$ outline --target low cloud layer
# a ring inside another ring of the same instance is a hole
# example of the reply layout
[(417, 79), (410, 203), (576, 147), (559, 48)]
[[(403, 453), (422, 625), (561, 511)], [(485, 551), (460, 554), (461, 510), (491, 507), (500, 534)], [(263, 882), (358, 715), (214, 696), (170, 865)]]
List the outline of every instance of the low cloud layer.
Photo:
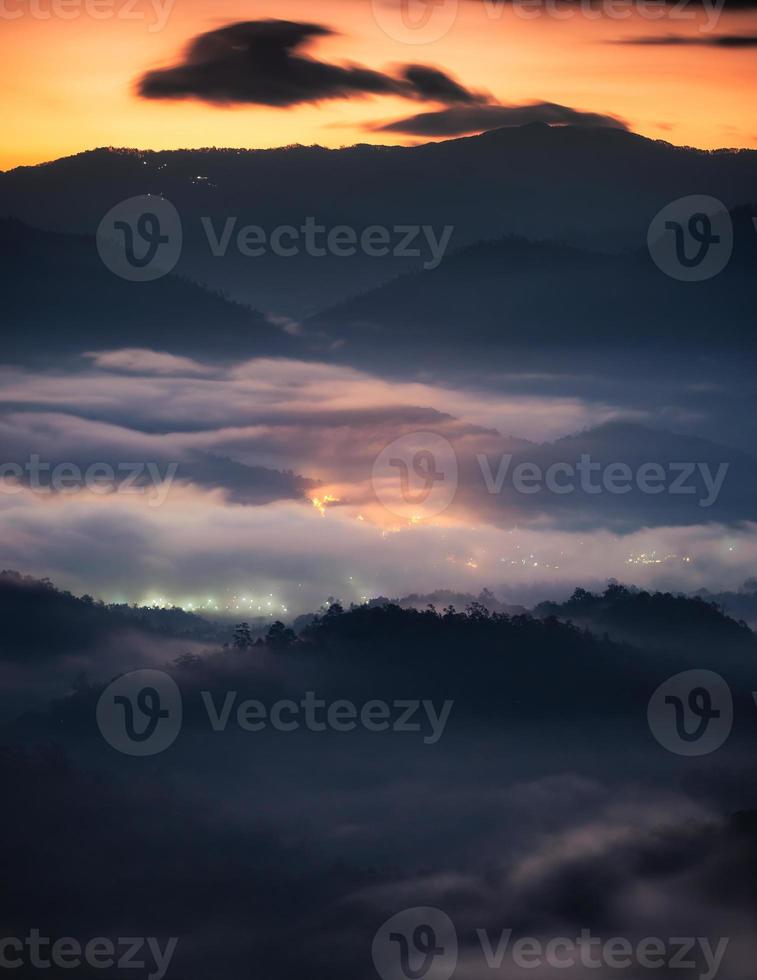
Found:
[(684, 35), (670, 35), (648, 36), (618, 40), (612, 43), (625, 45), (646, 46), (691, 46), (740, 49), (757, 47), (757, 34), (710, 35), (706, 36)]
[(507, 105), (491, 104), (468, 106), (456, 106), (440, 110), (421, 113), (376, 127), (372, 127), (374, 131), (403, 133), (421, 136), (455, 136), (503, 127), (514, 127), (536, 122), (558, 125), (589, 126), (627, 130), (627, 124), (616, 116), (583, 111), (554, 103), (537, 102), (523, 105)]
[[(578, 937), (584, 929), (602, 939), (660, 937), (669, 955), (679, 947), (674, 937), (706, 937), (723, 970), (706, 972), (700, 944), (693, 968), (661, 968), (658, 975), (746, 980), (753, 974), (757, 822), (753, 811), (727, 817), (723, 790), (730, 780), (728, 806), (742, 810), (755, 804), (752, 753), (755, 723), (752, 711), (712, 760), (685, 760), (661, 749), (648, 730), (644, 705), (660, 677), (691, 663), (691, 650), (664, 659), (594, 640), (566, 626), (398, 616), (390, 610), (367, 610), (331, 618), (299, 649), (221, 652), (164, 666), (181, 691), (184, 721), (173, 745), (144, 761), (114, 752), (97, 730), (96, 709), (107, 675), (79, 682), (75, 691), (4, 727), (0, 777), (13, 791), (0, 812), (0, 833), (14, 841), (3, 862), (15, 896), (4, 923), (7, 934), (25, 936), (32, 922), (47, 936), (153, 936), (178, 939), (171, 977), (244, 976), (251, 964), (274, 980), (301, 976), (337, 980), (372, 975), (371, 946), (381, 923), (404, 909), (428, 905), (449, 915), (458, 934), (458, 974), (478, 980), (519, 974), (506, 947), (501, 971), (487, 965), (485, 949), (498, 949), (500, 936)], [(387, 695), (455, 700), (444, 735), (431, 747), (412, 731), (244, 730), (232, 711), (222, 731), (210, 727), (203, 691), (219, 706), (226, 695), (295, 704), (314, 688), (324, 701), (348, 697), (357, 705)], [(747, 700), (753, 681), (747, 672), (730, 680), (739, 705)], [(564, 976), (596, 977), (582, 962)], [(132, 650), (123, 646), (123, 663), (131, 665)]]
[[(345, 601), (447, 588), (476, 593), (484, 587), (588, 584), (614, 576), (634, 583), (737, 588), (753, 571), (757, 542), (752, 519), (756, 468), (751, 458), (724, 447), (646, 427), (644, 414), (593, 400), (520, 391), (507, 381), (501, 393), (414, 382), (390, 382), (353, 369), (318, 363), (263, 359), (222, 367), (135, 349), (92, 352), (80, 369), (62, 375), (3, 368), (0, 425), (2, 463), (26, 464), (34, 454), (46, 465), (151, 464), (138, 487), (62, 489), (54, 494), (35, 490), (27, 473), (0, 495), (0, 566), (52, 577), (63, 586), (114, 600), (152, 601), (159, 595), (183, 605), (247, 587), (296, 613), (318, 607), (331, 593)], [(512, 481), (516, 466), (576, 465), (582, 453), (603, 464), (625, 463), (635, 474), (647, 462), (663, 465), (681, 459), (702, 465), (687, 476), (684, 494), (584, 492), (519, 492)], [(377, 456), (397, 438), (430, 431), (452, 446), (459, 462), (456, 494), (445, 509), (428, 517), (422, 508), (402, 506), (396, 470), (372, 472)], [(718, 484), (724, 460), (733, 466)], [(551, 586), (537, 597), (555, 597)]]

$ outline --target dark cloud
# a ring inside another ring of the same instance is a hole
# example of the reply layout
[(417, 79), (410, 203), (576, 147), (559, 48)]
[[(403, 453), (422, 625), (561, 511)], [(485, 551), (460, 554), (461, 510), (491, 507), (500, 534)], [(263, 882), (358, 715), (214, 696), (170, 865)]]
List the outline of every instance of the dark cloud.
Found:
[(617, 40), (611, 43), (625, 45), (650, 46), (697, 46), (731, 48), (748, 48), (757, 47), (757, 34), (745, 34), (743, 35), (723, 35), (695, 36), (669, 35), (635, 38), (627, 38)]
[(421, 113), (376, 127), (376, 131), (405, 133), (422, 136), (454, 136), (502, 127), (514, 127), (536, 122), (558, 125), (589, 126), (623, 129), (627, 129), (625, 122), (618, 118), (610, 115), (582, 111), (553, 103), (540, 102), (524, 105), (504, 105), (492, 104), (468, 106), (457, 106), (441, 110)]
[(470, 104), (480, 103), (483, 99), (480, 95), (470, 92), (442, 71), (432, 67), (421, 65), (409, 65), (403, 68), (403, 76), (416, 92), (419, 98), (451, 104), (457, 103)]
[[(611, 20), (618, 17), (611, 3), (605, 4), (604, 0), (563, 0), (555, 4), (553, 0), (548, 5), (547, 0), (539, 2), (532, 0), (499, 0), (495, 7), (510, 5), (517, 10), (523, 6), (526, 19), (542, 16), (552, 17), (556, 7), (558, 12), (563, 11), (563, 19), (570, 19), (569, 11), (574, 11), (576, 15), (582, 16), (584, 9), (591, 11), (593, 18), (604, 16)], [(719, 0), (718, 4), (709, 0), (665, 0), (665, 4), (670, 10), (671, 19), (689, 19), (704, 12), (707, 17), (713, 13), (717, 14), (742, 11), (753, 11), (757, 5), (757, 0)]]
[(481, 97), (472, 93), (438, 69), (417, 65), (404, 66), (397, 76), (355, 65), (340, 66), (303, 56), (296, 52), (315, 39), (334, 35), (334, 31), (321, 25), (278, 20), (262, 20), (235, 23), (199, 36), (191, 41), (180, 64), (146, 73), (138, 82), (139, 95), (151, 99), (194, 98), (216, 103), (250, 103), (280, 107), (301, 103), (369, 95), (392, 94), (407, 98), (453, 103), (479, 101)]

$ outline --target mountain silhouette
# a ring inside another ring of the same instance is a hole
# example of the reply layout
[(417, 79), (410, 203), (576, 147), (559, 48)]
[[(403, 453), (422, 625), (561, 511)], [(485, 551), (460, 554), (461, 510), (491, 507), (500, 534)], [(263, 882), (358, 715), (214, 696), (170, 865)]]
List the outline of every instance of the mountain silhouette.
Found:
[(46, 362), (62, 355), (112, 347), (145, 347), (192, 355), (236, 356), (291, 355), (297, 351), (299, 342), (268, 321), (263, 314), (173, 273), (152, 282), (128, 282), (109, 271), (100, 260), (93, 236), (36, 230), (15, 219), (1, 219), (0, 224), (0, 278), (6, 326), (10, 334), (2, 355), (5, 363)]
[[(588, 530), (601, 526), (622, 534), (648, 527), (694, 526), (704, 523), (738, 524), (752, 518), (757, 487), (757, 459), (752, 454), (690, 434), (672, 432), (625, 420), (608, 422), (579, 433), (550, 442), (535, 444), (504, 439), (496, 452), (487, 447), (489, 481), (493, 484), (502, 466), (502, 453), (512, 456), (499, 488), (487, 487), (480, 461), (461, 455), (457, 501), (475, 508), (496, 525), (511, 526), (514, 521), (545, 523), (553, 527)], [(515, 471), (521, 465), (538, 466), (542, 475), (530, 492), (518, 492)], [(573, 475), (556, 478), (555, 485), (573, 488), (555, 493), (545, 476), (553, 466), (573, 467)], [(604, 480), (606, 474), (621, 463), (626, 470), (622, 490)], [(579, 472), (582, 456), (595, 468), (585, 485)], [(643, 474), (653, 470), (666, 474), (656, 487), (649, 486)], [(679, 562), (687, 561), (684, 554), (673, 557)]]
[(563, 622), (568, 622), (599, 635), (606, 635), (617, 642), (631, 643), (649, 649), (684, 652), (695, 650), (717, 649), (735, 655), (735, 663), (748, 661), (757, 654), (757, 647), (754, 634), (744, 623), (739, 623), (725, 613), (716, 602), (703, 597), (690, 597), (678, 594), (646, 591), (613, 583), (601, 595), (578, 588), (566, 603), (544, 602), (535, 607), (533, 615), (543, 618), (554, 617)]
[(647, 249), (613, 255), (582, 249), (568, 244), (511, 237), (474, 244), (447, 257), (438, 268), (408, 274), (326, 310), (306, 321), (310, 327), (339, 335), (353, 354), (375, 346), (379, 336), (387, 350), (397, 344), (435, 364), (470, 356), (485, 359), (493, 348), (517, 348), (533, 359), (543, 343), (552, 348), (655, 348), (710, 347), (715, 323), (719, 342), (749, 349), (755, 346), (752, 303), (754, 269), (757, 265), (757, 239), (750, 206), (733, 210), (734, 248), (730, 262), (716, 277), (700, 282), (680, 282), (667, 275), (655, 264)]
[(99, 149), (35, 167), (22, 167), (0, 174), (0, 211), (44, 228), (92, 234), (105, 213), (119, 201), (141, 194), (163, 195), (175, 205), (183, 220), (185, 245), (178, 270), (268, 311), (299, 317), (333, 305), (350, 294), (366, 290), (423, 264), (423, 256), (278, 256), (244, 257), (233, 245), (222, 260), (211, 256), (200, 218), (211, 218), (218, 229), (228, 217), (238, 219), (235, 228), (254, 223), (269, 231), (281, 225), (300, 226), (309, 215), (328, 228), (344, 224), (359, 231), (373, 225), (453, 227), (452, 248), (509, 235), (556, 239), (590, 248), (641, 248), (651, 219), (662, 207), (687, 194), (709, 194), (731, 208), (751, 199), (757, 176), (757, 151), (704, 151), (648, 139), (625, 131), (587, 127), (553, 127), (538, 123), (487, 132), (481, 135), (409, 147), (359, 145), (336, 150), (298, 146), (267, 150), (206, 150), (154, 151)]

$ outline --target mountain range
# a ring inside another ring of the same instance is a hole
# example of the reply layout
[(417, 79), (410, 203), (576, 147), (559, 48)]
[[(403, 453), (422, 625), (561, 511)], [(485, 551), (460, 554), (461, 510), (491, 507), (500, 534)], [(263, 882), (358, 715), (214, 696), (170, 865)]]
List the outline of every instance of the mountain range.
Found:
[(486, 132), (481, 135), (410, 147), (354, 146), (336, 150), (298, 146), (269, 150), (205, 150), (155, 151), (99, 149), (34, 167), (22, 167), (0, 174), (0, 212), (44, 229), (93, 234), (104, 214), (118, 202), (140, 194), (163, 195), (177, 207), (183, 221), (184, 247), (178, 271), (264, 310), (300, 319), (421, 266), (423, 259), (393, 255), (376, 258), (359, 253), (351, 257), (306, 255), (246, 257), (232, 247), (222, 261), (212, 257), (200, 218), (210, 218), (218, 229), (231, 217), (238, 227), (253, 223), (269, 231), (281, 225), (299, 226), (310, 216), (328, 229), (343, 224), (360, 231), (377, 223), (389, 228), (412, 225), (452, 228), (451, 249), (512, 235), (556, 240), (591, 249), (641, 249), (651, 219), (664, 205), (689, 194), (711, 194), (731, 209), (751, 201), (757, 181), (757, 150), (704, 151), (651, 140), (625, 131), (590, 127), (553, 127), (536, 123)]

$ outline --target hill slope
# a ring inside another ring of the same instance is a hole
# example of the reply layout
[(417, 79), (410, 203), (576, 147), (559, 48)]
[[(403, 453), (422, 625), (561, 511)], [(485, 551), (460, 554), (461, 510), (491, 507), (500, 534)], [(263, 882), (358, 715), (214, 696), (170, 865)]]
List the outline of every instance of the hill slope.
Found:
[(145, 347), (198, 356), (239, 357), (292, 354), (298, 343), (272, 324), (260, 312), (234, 302), (191, 281), (171, 274), (152, 282), (128, 282), (111, 273), (100, 261), (93, 237), (36, 230), (14, 219), (0, 220), (0, 288), (3, 298), (4, 322), (9, 339), (3, 349), (3, 362), (44, 361), (69, 352), (118, 347)]
[(702, 282), (679, 282), (662, 273), (646, 251), (612, 255), (590, 252), (567, 245), (510, 238), (474, 244), (447, 257), (438, 268), (407, 275), (320, 313), (309, 321), (312, 327), (336, 333), (354, 348), (370, 347), (378, 338), (424, 352), (424, 358), (448, 356), (451, 348), (463, 353), (471, 347), (528, 347), (542, 342), (556, 348), (588, 345), (615, 348), (648, 344), (660, 347), (710, 344), (716, 327), (718, 340), (753, 347), (755, 340), (751, 303), (754, 269), (757, 264), (757, 242), (750, 207), (733, 211), (735, 239), (733, 257), (720, 275)]
[(452, 246), (456, 248), (508, 234), (561, 239), (580, 245), (641, 247), (651, 218), (667, 203), (687, 194), (711, 194), (731, 207), (750, 199), (757, 183), (757, 151), (704, 151), (680, 147), (615, 130), (534, 124), (413, 147), (356, 146), (335, 150), (299, 146), (269, 150), (193, 150), (162, 152), (100, 149), (36, 167), (24, 167), (0, 175), (0, 210), (37, 225), (59, 230), (93, 232), (102, 216), (118, 201), (140, 194), (162, 194), (175, 204), (184, 222), (185, 246), (180, 271), (224, 289), (262, 309), (299, 316), (333, 304), (351, 293), (371, 288), (411, 268), (421, 268), (422, 259), (402, 256), (264, 256), (250, 260), (231, 248), (223, 261), (211, 260), (200, 222), (202, 215), (222, 223), (229, 216), (270, 230), (285, 223), (299, 227), (308, 215), (327, 227), (344, 224), (359, 230), (376, 223), (390, 227), (411, 224), (454, 227)]

